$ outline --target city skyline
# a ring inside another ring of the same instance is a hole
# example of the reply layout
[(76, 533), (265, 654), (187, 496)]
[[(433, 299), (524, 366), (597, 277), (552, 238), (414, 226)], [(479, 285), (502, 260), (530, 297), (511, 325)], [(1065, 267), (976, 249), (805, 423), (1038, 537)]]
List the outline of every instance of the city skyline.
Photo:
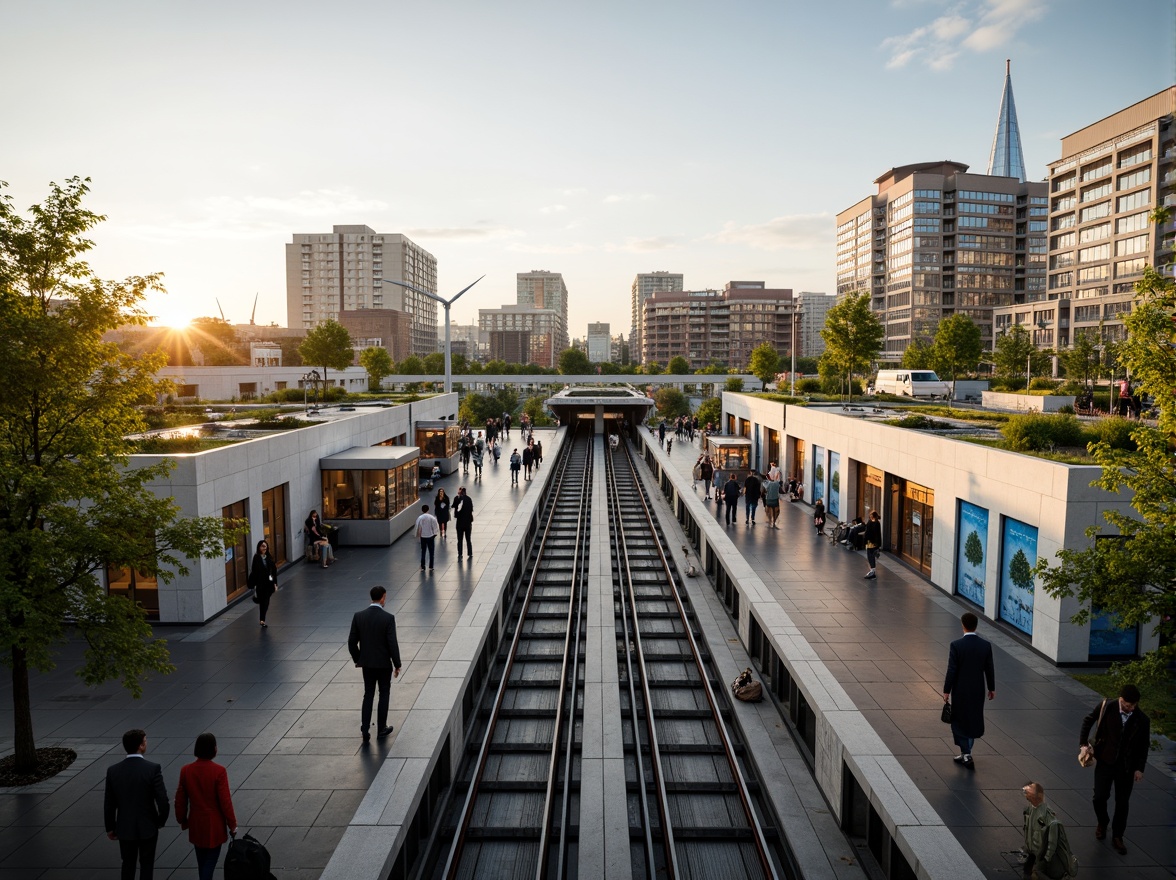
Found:
[[(295, 2), (277, 19), (261, 8), (214, 3), (184, 10), (133, 3), (12, 5), (4, 14), (9, 39), (0, 69), (15, 87), (0, 97), (9, 135), (1, 174), (18, 211), (46, 198), (48, 182), (78, 175), (93, 178), (87, 207), (110, 218), (96, 230), (92, 264), (103, 278), (162, 271), (171, 294), (145, 303), (165, 324), (217, 313), (217, 298), (230, 321), (244, 322), (257, 294), (257, 322), (287, 325), (284, 247), (294, 234), (354, 223), (408, 237), (436, 257), (439, 292), (458, 289), (485, 272), (487, 278), (454, 308), (454, 323), (476, 323), (478, 310), (515, 302), (515, 275), (543, 266), (567, 279), (570, 336), (582, 336), (588, 322), (603, 322), (628, 335), (633, 276), (660, 270), (683, 273), (692, 289), (719, 288), (730, 278), (760, 278), (771, 288), (835, 292), (835, 215), (857, 201), (875, 178), (895, 165), (951, 159), (984, 173), (1009, 57), (1028, 176), (1042, 181), (1065, 136), (1173, 84), (1173, 10), (1171, 0), (1144, 0), (1117, 14), (1132, 27), (1105, 27), (1105, 6), (1096, 2), (896, 0), (853, 4), (853, 14), (756, 2), (722, 12), (703, 4), (597, 5), (572, 12), (524, 2), (489, 8), (463, 2), (416, 9), (320, 8)], [(549, 46), (551, 61), (541, 69), (523, 46)], [(1071, 63), (1089, 49), (1095, 63)]]

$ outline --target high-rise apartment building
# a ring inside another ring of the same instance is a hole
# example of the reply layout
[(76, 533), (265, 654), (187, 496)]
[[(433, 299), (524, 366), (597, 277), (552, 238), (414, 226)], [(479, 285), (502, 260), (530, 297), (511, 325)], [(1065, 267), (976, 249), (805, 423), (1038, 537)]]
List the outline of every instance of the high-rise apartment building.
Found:
[(557, 331), (556, 344), (560, 353), (569, 345), (568, 324), (568, 291), (561, 273), (542, 270), (533, 270), (530, 272), (517, 274), (517, 305), (549, 310), (555, 312), (559, 319), (560, 325)]
[(436, 259), (403, 235), (378, 233), (364, 225), (336, 225), (331, 234), (296, 234), (286, 248), (287, 290), (287, 320), (290, 327), (310, 329), (330, 318), (339, 320), (344, 312), (372, 309), (392, 309), (407, 313), (411, 318), (410, 333), (411, 353), (422, 356), (435, 351), (437, 306), (433, 300), (395, 285), (381, 283), (384, 278), (402, 281), (431, 292), (436, 292)]
[(955, 313), (967, 314), (980, 326), (986, 347), (992, 343), (992, 309), (1014, 303), (1017, 296), (1028, 297), (1045, 291), (1048, 199), (1046, 183), (968, 173), (966, 164), (944, 161), (894, 167), (875, 180), (878, 192), (836, 215), (838, 295), (853, 291), (870, 292), (872, 308), (886, 328), (883, 359), (898, 360), (915, 338), (931, 339), (942, 318)]
[(1125, 337), (1123, 319), (1132, 309), (1136, 283), (1147, 265), (1160, 266), (1170, 262), (1176, 250), (1176, 222), (1157, 226), (1150, 217), (1156, 206), (1176, 207), (1176, 85), (1062, 138), (1061, 158), (1049, 165), (1049, 240), (1047, 289), (996, 310), (995, 321), (1001, 331), (1015, 323), (1026, 325), (1039, 347), (1064, 349), (1072, 346), (1078, 334), (1084, 331), (1110, 342)]
[(497, 309), (479, 309), (479, 327), (488, 337), (489, 359), (518, 364), (536, 364), (543, 367), (557, 367), (559, 356), (567, 347), (565, 326), (558, 313), (553, 310), (523, 305), (505, 305)]
[(827, 294), (801, 291), (794, 296), (796, 316), (796, 333), (797, 355), (805, 357), (818, 357), (825, 352), (826, 345), (821, 332), (825, 325), (828, 311), (836, 303), (836, 297)]
[(589, 360), (594, 363), (606, 363), (612, 361), (612, 343), (609, 323), (588, 323), (587, 354)]
[[(453, 353), (461, 352), (471, 361), (483, 359), (488, 342), (488, 338), (477, 323), (471, 324), (461, 324), (451, 323), (450, 330), (450, 339)], [(436, 351), (444, 352), (444, 325), (438, 327), (437, 346)]]
[(630, 359), (637, 364), (641, 362), (642, 342), (641, 337), (644, 303), (655, 292), (684, 291), (684, 274), (665, 271), (656, 271), (649, 273), (636, 274), (631, 291)]
[(739, 370), (747, 369), (752, 351), (762, 343), (769, 342), (780, 354), (791, 354), (793, 301), (791, 289), (767, 289), (763, 282), (730, 281), (723, 290), (655, 292), (645, 301), (643, 313), (643, 362), (667, 365), (672, 358), (680, 355), (688, 360), (692, 369), (702, 369), (714, 362)]

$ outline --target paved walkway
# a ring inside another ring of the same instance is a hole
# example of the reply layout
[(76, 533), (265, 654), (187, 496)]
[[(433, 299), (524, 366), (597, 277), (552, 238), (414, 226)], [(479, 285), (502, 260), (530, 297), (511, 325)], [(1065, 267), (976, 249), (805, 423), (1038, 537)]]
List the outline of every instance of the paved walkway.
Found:
[[(1076, 760), (1080, 723), (1099, 697), (1007, 633), (982, 621), (979, 632), (994, 645), (997, 696), (985, 709), (987, 734), (975, 746), (976, 771), (970, 772), (951, 762), (955, 751), (950, 732), (939, 720), (949, 643), (961, 634), (959, 618), (966, 605), (939, 591), (889, 554), (882, 554), (877, 581), (865, 580), (866, 554), (850, 552), (814, 535), (809, 506), (784, 502), (777, 531), (768, 529), (761, 509), (757, 526), (745, 526), (742, 505), (738, 525), (726, 529), (732, 541), (754, 568), (983, 872), (994, 879), (1020, 875), (1013, 858), (1021, 843), (1022, 785), (1031, 779), (1045, 786), (1047, 800), (1067, 827), (1084, 876), (1110, 880), (1146, 880), (1176, 876), (1176, 788), (1173, 784), (1172, 755), (1154, 757), (1143, 781), (1134, 788), (1126, 838), (1129, 854), (1121, 858), (1108, 843), (1094, 840), (1094, 818), (1090, 800), (1094, 771), (1081, 769)], [(688, 477), (699, 452), (698, 446), (675, 441), (671, 455), (674, 465)], [(723, 508), (711, 503), (718, 519)]]
[[(196, 734), (207, 730), (217, 734), (221, 760), (227, 767), (240, 828), (268, 845), (275, 874), (283, 879), (318, 878), (396, 736), (361, 747), (358, 722), (363, 680), (347, 654), (346, 641), (353, 612), (367, 606), (369, 587), (381, 583), (389, 589), (388, 609), (396, 614), (404, 671), (392, 689), (391, 723), (398, 726), (416, 697), (513, 512), (531, 484), (512, 487), (505, 455), (497, 467), (488, 464), (480, 483), (457, 472), (442, 482), (451, 497), (464, 484), (475, 504), (474, 563), (456, 563), (455, 532), (439, 545), (434, 573), (419, 572), (419, 546), (409, 533), (387, 548), (341, 548), (338, 562), (327, 571), (300, 562), (283, 571), (268, 616), (269, 629), (259, 629), (254, 604), (245, 601), (204, 627), (159, 627), (157, 634), (167, 639), (176, 673), (148, 683), (142, 700), (136, 701), (114, 683), (90, 690), (74, 676), (82, 646), (69, 643), (61, 653), (57, 671), (33, 678), (34, 725), (39, 746), (65, 745), (79, 751), (79, 759), (67, 772), (43, 784), (22, 789), (0, 789), (0, 879), (118, 878), (118, 847), (104, 836), (102, 806), (106, 767), (122, 758), (121, 732), (135, 726), (148, 731), (148, 757), (162, 764), (169, 795), (173, 796), (181, 765), (189, 762)], [(172, 818), (160, 834), (156, 878), (195, 876), (194, 858), (186, 836)], [(0, 692), (0, 756), (12, 753), (11, 684), (5, 675)], [(557, 451), (554, 431), (537, 431), (549, 463)]]

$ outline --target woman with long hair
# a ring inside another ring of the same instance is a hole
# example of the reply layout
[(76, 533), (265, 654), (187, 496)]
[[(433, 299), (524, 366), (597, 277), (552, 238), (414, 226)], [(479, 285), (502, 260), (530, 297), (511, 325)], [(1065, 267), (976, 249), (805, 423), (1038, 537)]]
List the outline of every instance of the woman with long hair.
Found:
[(278, 590), (276, 565), (269, 550), (267, 541), (263, 539), (258, 542), (251, 566), (248, 585), (254, 589), (254, 601), (259, 605), (260, 627), (267, 627), (266, 617), (271, 597)]
[(189, 840), (194, 845), (200, 880), (212, 880), (222, 847), (229, 836), (236, 837), (237, 821), (231, 799), (226, 768), (213, 760), (217, 755), (216, 737), (211, 733), (202, 733), (197, 737), (194, 750), (195, 761), (182, 767), (175, 795), (175, 814), (181, 828), (188, 831)]
[(443, 488), (439, 488), (436, 495), (433, 505), (433, 513), (438, 522), (441, 536), (444, 540), (447, 532), (447, 526), (450, 519), (450, 499)]

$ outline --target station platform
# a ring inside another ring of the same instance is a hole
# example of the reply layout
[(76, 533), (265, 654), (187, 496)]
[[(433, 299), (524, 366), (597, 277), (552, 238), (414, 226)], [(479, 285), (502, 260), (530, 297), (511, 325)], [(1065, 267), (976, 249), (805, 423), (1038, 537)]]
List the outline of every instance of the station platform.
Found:
[[(1134, 788), (1126, 837), (1128, 856), (1119, 856), (1106, 841), (1094, 839), (1093, 770), (1080, 768), (1076, 760), (1081, 721), (1102, 698), (998, 627), (982, 621), (978, 633), (993, 644), (995, 659), (996, 699), (985, 704), (986, 735), (974, 747), (976, 769), (970, 772), (951, 761), (956, 752), (949, 728), (939, 720), (949, 644), (961, 635), (959, 616), (970, 607), (932, 585), (890, 554), (881, 554), (876, 581), (863, 579), (868, 567), (864, 552), (852, 552), (815, 534), (809, 504), (782, 501), (778, 530), (768, 529), (761, 504), (755, 526), (746, 524), (742, 498), (737, 525), (725, 526), (723, 508), (712, 499), (703, 502), (716, 518), (709, 526), (722, 532), (770, 592), (984, 875), (994, 879), (1020, 876), (1016, 855), (1022, 841), (1023, 784), (1033, 780), (1045, 786), (1047, 802), (1065, 825), (1085, 876), (1122, 880), (1170, 879), (1176, 871), (1176, 793), (1173, 750), (1152, 754), (1149, 769)], [(656, 436), (643, 431), (654, 453), (688, 482), (700, 452), (699, 444), (675, 440), (669, 454), (658, 448)]]
[[(115, 683), (89, 689), (74, 675), (84, 646), (75, 642), (64, 646), (54, 673), (34, 676), (31, 685), (37, 745), (72, 747), (80, 756), (67, 771), (39, 785), (0, 790), (0, 877), (4, 880), (119, 878), (119, 846), (106, 838), (102, 824), (106, 767), (122, 759), (121, 733), (135, 726), (148, 731), (148, 758), (161, 764), (169, 795), (173, 799), (180, 767), (190, 762), (196, 735), (207, 730), (217, 735), (220, 763), (226, 765), (240, 830), (261, 840), (273, 856), (273, 872), (283, 880), (319, 878), (390, 752), (407, 744), (397, 742), (412, 708), (429, 702), (420, 696), (453, 629), (500, 544), (520, 542), (511, 525), (519, 508), (532, 506), (566, 431), (536, 429), (546, 459), (532, 481), (511, 485), (508, 455), (521, 440), (517, 428), (504, 443), (505, 453), (496, 467), (488, 455), (480, 482), (459, 470), (438, 482), (452, 498), (463, 484), (474, 503), (473, 561), (456, 562), (456, 533), (451, 522), (448, 540), (438, 540), (434, 572), (419, 571), (419, 545), (410, 531), (388, 547), (344, 547), (330, 569), (300, 562), (281, 570), (265, 629), (259, 628), (256, 607), (246, 599), (203, 627), (157, 627), (156, 635), (166, 639), (176, 673), (147, 682), (138, 702)], [(396, 729), (390, 737), (363, 746), (359, 732), (362, 674), (352, 663), (346, 645), (352, 615), (369, 604), (368, 590), (379, 583), (389, 590), (386, 608), (395, 614), (404, 670), (392, 686), (390, 720)], [(160, 832), (155, 877), (188, 878), (196, 875), (192, 847), (172, 816)], [(13, 753), (10, 678), (0, 680), (0, 756)], [(434, 491), (420, 497), (431, 503)]]

